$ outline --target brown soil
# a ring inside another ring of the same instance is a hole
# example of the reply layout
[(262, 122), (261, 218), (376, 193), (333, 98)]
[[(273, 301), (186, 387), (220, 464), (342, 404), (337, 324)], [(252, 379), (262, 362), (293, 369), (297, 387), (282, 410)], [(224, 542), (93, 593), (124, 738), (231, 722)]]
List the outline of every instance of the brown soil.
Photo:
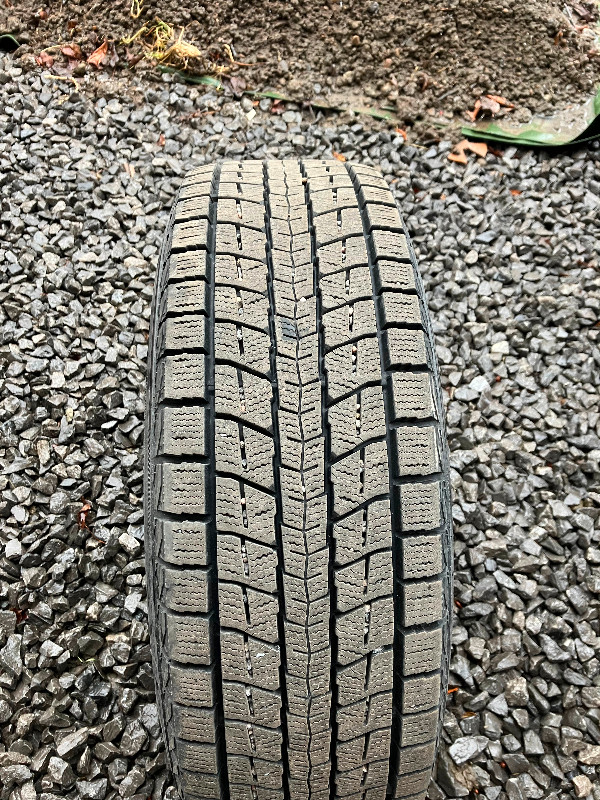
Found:
[[(516, 106), (510, 113), (525, 122), (532, 112), (547, 112), (591, 95), (600, 81), (600, 54), (598, 50), (598, 5), (592, 0), (434, 0), (337, 0), (331, 2), (299, 0), (218, 0), (205, 6), (165, 0), (145, 0), (139, 19), (130, 16), (130, 0), (83, 2), (69, 0), (41, 5), (39, 0), (1, 0), (0, 32), (11, 32), (26, 45), (16, 52), (26, 64), (49, 45), (72, 41), (78, 43), (86, 57), (106, 38), (115, 43), (111, 66), (106, 62), (102, 69), (148, 69), (146, 62), (131, 63), (140, 51), (139, 44), (119, 45), (119, 41), (156, 15), (177, 28), (185, 25), (185, 38), (226, 64), (223, 45), (231, 45), (236, 60), (245, 66), (230, 66), (224, 83), (235, 88), (272, 88), (303, 101), (317, 100), (346, 107), (391, 107), (403, 128), (440, 136), (469, 121), (467, 115), (478, 96), (489, 93), (506, 97)], [(68, 60), (57, 51), (54, 70), (64, 69)]]

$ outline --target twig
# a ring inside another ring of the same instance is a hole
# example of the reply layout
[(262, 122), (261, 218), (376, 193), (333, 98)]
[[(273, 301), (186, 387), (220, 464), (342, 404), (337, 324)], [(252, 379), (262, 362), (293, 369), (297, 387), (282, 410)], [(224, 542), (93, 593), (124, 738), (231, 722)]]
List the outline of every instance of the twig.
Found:
[(70, 76), (63, 76), (47, 73), (42, 76), (48, 79), (68, 81), (73, 83), (78, 91), (80, 88), (78, 83), (74, 77)]

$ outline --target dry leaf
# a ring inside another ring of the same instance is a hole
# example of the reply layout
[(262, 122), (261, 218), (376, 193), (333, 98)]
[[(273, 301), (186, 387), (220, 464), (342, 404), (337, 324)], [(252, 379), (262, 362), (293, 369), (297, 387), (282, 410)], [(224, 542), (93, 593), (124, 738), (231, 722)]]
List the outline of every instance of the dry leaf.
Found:
[(510, 103), (506, 98), (496, 95), (490, 94), (486, 96), (500, 105), (511, 108), (514, 108), (514, 104)]
[(161, 133), (159, 137), (158, 142), (159, 146), (163, 147), (165, 145), (166, 141), (166, 139), (163, 133)]
[(53, 66), (54, 62), (54, 58), (49, 53), (45, 52), (41, 52), (35, 59), (37, 64), (41, 66), (49, 68)]
[(479, 156), (485, 158), (487, 154), (488, 148), (487, 144), (484, 142), (468, 142), (467, 149)]
[(466, 154), (462, 151), (456, 154), (451, 152), (448, 156), (448, 159), (455, 162), (466, 165), (468, 161)]
[(87, 63), (91, 64), (99, 69), (104, 61), (107, 55), (108, 49), (108, 41), (106, 40), (87, 58)]
[(474, 109), (471, 111), (467, 112), (467, 113), (471, 118), (472, 121), (475, 122), (481, 108), (481, 103), (479, 99), (475, 101)]
[(231, 86), (234, 96), (241, 97), (247, 85), (245, 80), (243, 77), (232, 75), (230, 79)]
[(408, 135), (406, 131), (403, 129), (397, 128), (396, 127), (395, 132), (399, 134), (403, 137), (404, 141), (407, 141), (408, 137)]
[(78, 524), (80, 529), (87, 528), (87, 518), (88, 514), (92, 507), (89, 502), (84, 502), (79, 512), (78, 517)]
[(70, 59), (81, 60), (83, 57), (81, 49), (78, 44), (74, 43), (72, 44), (67, 44), (61, 48), (61, 53)]
[(346, 157), (342, 154), (335, 151), (332, 152), (333, 157), (339, 161), (344, 162), (346, 162)]
[(518, 196), (522, 194), (522, 191), (514, 189), (511, 189), (510, 191), (511, 195), (516, 196)]
[(481, 111), (488, 111), (493, 116), (499, 112), (501, 108), (500, 104), (490, 96), (483, 96), (480, 100), (480, 105)]

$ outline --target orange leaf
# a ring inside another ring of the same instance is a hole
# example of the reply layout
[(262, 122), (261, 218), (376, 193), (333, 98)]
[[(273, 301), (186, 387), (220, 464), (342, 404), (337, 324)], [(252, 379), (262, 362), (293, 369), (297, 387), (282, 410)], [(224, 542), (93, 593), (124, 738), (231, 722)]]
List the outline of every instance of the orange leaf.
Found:
[(473, 122), (475, 122), (481, 108), (481, 102), (479, 99), (475, 102), (473, 111), (471, 111), (467, 112)]
[(80, 48), (78, 44), (74, 43), (75, 44), (68, 44), (61, 48), (61, 53), (70, 59), (81, 60), (83, 56)]
[(472, 152), (479, 156), (484, 158), (487, 154), (488, 148), (487, 144), (484, 142), (468, 142), (468, 149)]
[(397, 127), (395, 130), (395, 132), (399, 134), (403, 137), (404, 141), (407, 141), (408, 137), (408, 135), (406, 131)]
[(49, 53), (45, 52), (41, 52), (36, 58), (36, 62), (38, 65), (50, 68), (54, 64), (54, 59)]
[(346, 157), (342, 154), (335, 151), (333, 151), (332, 154), (334, 158), (342, 162), (346, 162)]
[(448, 159), (455, 162), (465, 165), (469, 162), (464, 152), (458, 153), (460, 154), (451, 153), (448, 155)]
[(514, 104), (510, 103), (505, 97), (489, 94), (486, 96), (500, 105), (508, 107), (514, 108)]
[(521, 195), (522, 193), (522, 191), (514, 189), (511, 189), (510, 191), (511, 195), (516, 196)]
[(87, 63), (94, 65), (96, 68), (100, 68), (103, 62), (107, 55), (108, 47), (108, 41), (106, 40), (87, 58)]
[(163, 133), (161, 133), (159, 137), (158, 143), (161, 147), (165, 145), (166, 139)]

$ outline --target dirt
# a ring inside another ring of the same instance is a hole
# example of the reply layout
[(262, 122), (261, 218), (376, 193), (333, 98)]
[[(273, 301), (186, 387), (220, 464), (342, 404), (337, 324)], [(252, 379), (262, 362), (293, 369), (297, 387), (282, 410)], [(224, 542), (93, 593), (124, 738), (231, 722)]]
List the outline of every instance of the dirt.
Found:
[[(238, 93), (245, 89), (274, 89), (301, 101), (318, 101), (345, 107), (388, 108), (398, 124), (413, 137), (438, 138), (455, 134), (460, 124), (469, 123), (468, 113), (482, 94), (504, 95), (515, 108), (501, 107), (499, 114), (511, 114), (516, 120), (527, 121), (533, 112), (546, 113), (589, 97), (600, 82), (598, 4), (592, 0), (565, 3), (561, 0), (439, 0), (337, 0), (333, 2), (298, 0), (221, 0), (205, 5), (145, 1), (138, 19), (132, 18), (130, 0), (123, 2), (51, 2), (42, 7), (39, 0), (0, 0), (0, 32), (11, 32), (23, 45), (14, 53), (26, 64), (33, 65), (44, 49), (60, 43), (76, 42), (82, 50), (80, 59), (61, 54), (58, 48), (42, 56), (43, 65), (61, 74), (96, 70), (84, 61), (106, 39), (110, 44), (99, 69), (147, 71), (154, 69), (146, 59), (138, 60), (143, 51), (138, 41), (125, 46), (120, 41), (157, 16), (174, 27), (177, 36), (184, 26), (184, 38), (201, 49), (207, 58), (193, 61), (188, 66), (201, 72), (210, 61), (226, 71), (221, 75), (227, 91)], [(229, 46), (236, 65), (232, 64), (225, 45)]]

